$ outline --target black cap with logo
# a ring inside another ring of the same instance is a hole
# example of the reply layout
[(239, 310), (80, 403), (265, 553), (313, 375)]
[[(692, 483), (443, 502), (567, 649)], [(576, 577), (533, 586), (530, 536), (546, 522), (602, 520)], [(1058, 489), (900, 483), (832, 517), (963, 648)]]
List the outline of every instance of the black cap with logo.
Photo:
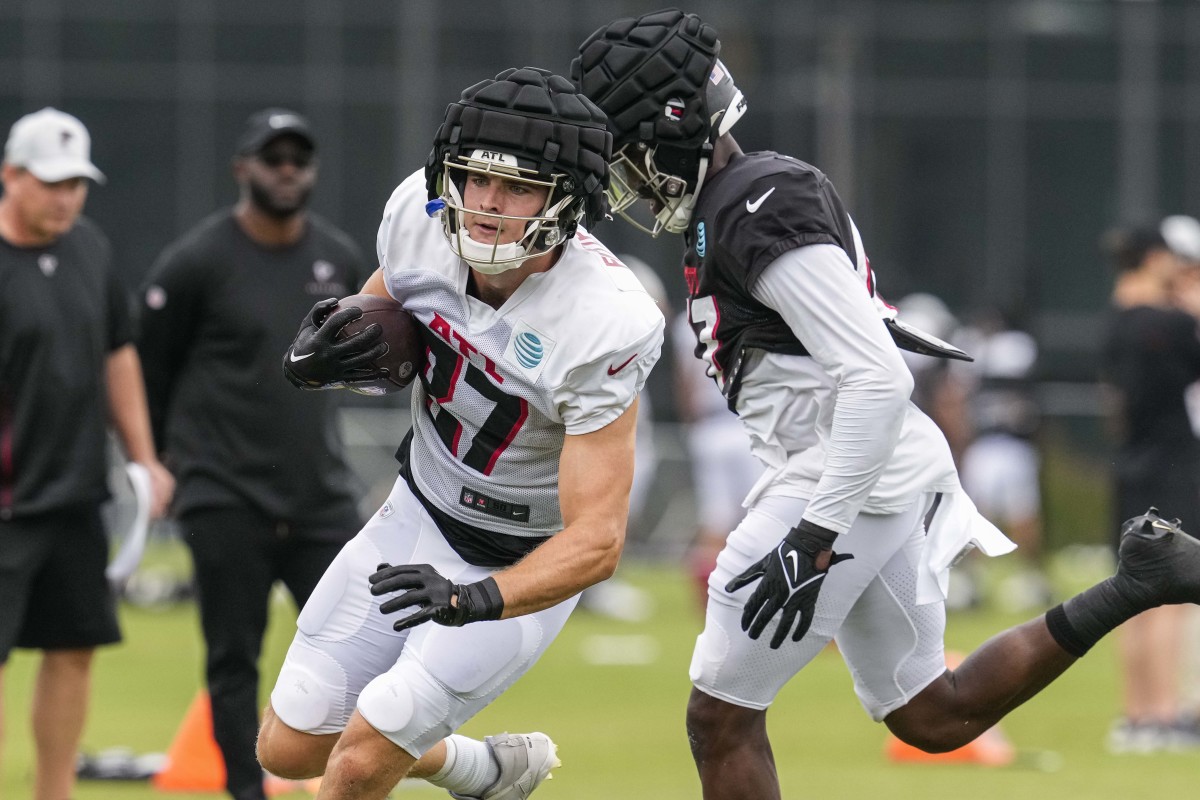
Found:
[(296, 112), (281, 108), (268, 108), (252, 114), (247, 120), (246, 127), (238, 141), (236, 153), (240, 156), (246, 156), (258, 153), (269, 143), (275, 139), (285, 135), (294, 136), (302, 140), (315, 151), (316, 143), (307, 119)]

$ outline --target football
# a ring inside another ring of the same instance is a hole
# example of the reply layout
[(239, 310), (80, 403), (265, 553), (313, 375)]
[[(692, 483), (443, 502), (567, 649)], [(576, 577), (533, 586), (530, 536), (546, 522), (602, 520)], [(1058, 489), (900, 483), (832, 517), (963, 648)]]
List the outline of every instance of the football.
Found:
[(388, 343), (388, 352), (374, 360), (373, 365), (387, 371), (386, 377), (367, 384), (354, 384), (359, 392), (384, 394), (402, 390), (410, 384), (424, 363), (425, 346), (421, 335), (420, 324), (394, 300), (371, 294), (357, 294), (340, 299), (337, 305), (331, 312), (355, 306), (363, 311), (362, 316), (344, 326), (338, 333), (338, 339), (349, 337), (375, 322), (382, 328), (381, 341)]

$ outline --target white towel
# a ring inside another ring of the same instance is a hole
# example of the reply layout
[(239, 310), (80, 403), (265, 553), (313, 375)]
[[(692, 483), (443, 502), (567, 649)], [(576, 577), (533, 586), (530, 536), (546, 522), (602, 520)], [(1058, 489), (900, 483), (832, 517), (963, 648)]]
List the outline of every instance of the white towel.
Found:
[(950, 568), (972, 549), (976, 548), (989, 557), (1007, 554), (1016, 549), (1017, 545), (1006, 537), (998, 528), (981, 515), (966, 492), (960, 491), (943, 493), (941, 501), (930, 523), (918, 568), (916, 599), (918, 605), (944, 601), (947, 596)]

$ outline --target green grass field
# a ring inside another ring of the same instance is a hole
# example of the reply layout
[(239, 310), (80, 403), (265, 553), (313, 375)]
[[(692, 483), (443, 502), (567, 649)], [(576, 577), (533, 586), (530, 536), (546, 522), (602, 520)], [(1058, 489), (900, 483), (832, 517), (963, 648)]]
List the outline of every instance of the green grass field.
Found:
[[(1007, 719), (1002, 727), (1024, 755), (1017, 766), (995, 769), (967, 766), (892, 765), (882, 757), (886, 729), (868, 720), (854, 697), (849, 678), (836, 652), (826, 652), (785, 690), (770, 714), (773, 743), (785, 797), (858, 798), (871, 796), (1005, 798), (1189, 797), (1196, 793), (1200, 754), (1110, 757), (1103, 749), (1104, 735), (1117, 709), (1116, 676), (1111, 642), (1104, 643), (1042, 696)], [(699, 790), (682, 728), (688, 688), (687, 671), (693, 640), (702, 623), (688, 586), (676, 569), (629, 563), (621, 575), (654, 594), (657, 612), (644, 624), (619, 623), (578, 612), (543, 660), (516, 687), (461, 731), (476, 736), (507, 730), (544, 730), (557, 740), (564, 765), (536, 797), (581, 800), (698, 798)], [(138, 753), (165, 751), (185, 710), (201, 683), (200, 637), (193, 607), (185, 605), (162, 611), (124, 608), (125, 645), (102, 651), (97, 660), (94, 700), (83, 746), (90, 751), (124, 745)], [(21, 651), (11, 661), (6, 682), (6, 748), (0, 798), (29, 797), (32, 753), (27, 731), (28, 698), (36, 657)], [(967, 652), (993, 633), (1022, 619), (988, 611), (951, 616), (948, 646)], [(282, 603), (277, 609), (263, 664), (265, 698), (292, 633), (293, 617)], [(115, 782), (80, 782), (75, 800), (111, 800), (157, 796), (147, 784)], [(587, 656), (595, 649), (627, 651), (648, 663), (603, 666)], [(446, 797), (425, 784), (406, 781), (393, 796)], [(1048, 751), (1061, 757), (1061, 768), (1048, 772), (1038, 765), (1038, 754)], [(178, 794), (178, 798), (216, 797)]]

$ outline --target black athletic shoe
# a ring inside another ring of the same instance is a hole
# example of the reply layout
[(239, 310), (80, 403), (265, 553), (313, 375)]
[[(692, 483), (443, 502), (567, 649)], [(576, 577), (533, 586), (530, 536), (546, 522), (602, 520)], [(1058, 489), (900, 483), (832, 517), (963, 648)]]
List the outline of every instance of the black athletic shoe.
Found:
[(1118, 552), (1118, 567), (1115, 580), (1122, 585), (1123, 593), (1146, 609), (1167, 604), (1192, 603), (1200, 604), (1200, 541), (1183, 530), (1178, 519), (1169, 521), (1161, 519), (1156, 508), (1151, 507), (1146, 513), (1128, 520), (1123, 524)]

